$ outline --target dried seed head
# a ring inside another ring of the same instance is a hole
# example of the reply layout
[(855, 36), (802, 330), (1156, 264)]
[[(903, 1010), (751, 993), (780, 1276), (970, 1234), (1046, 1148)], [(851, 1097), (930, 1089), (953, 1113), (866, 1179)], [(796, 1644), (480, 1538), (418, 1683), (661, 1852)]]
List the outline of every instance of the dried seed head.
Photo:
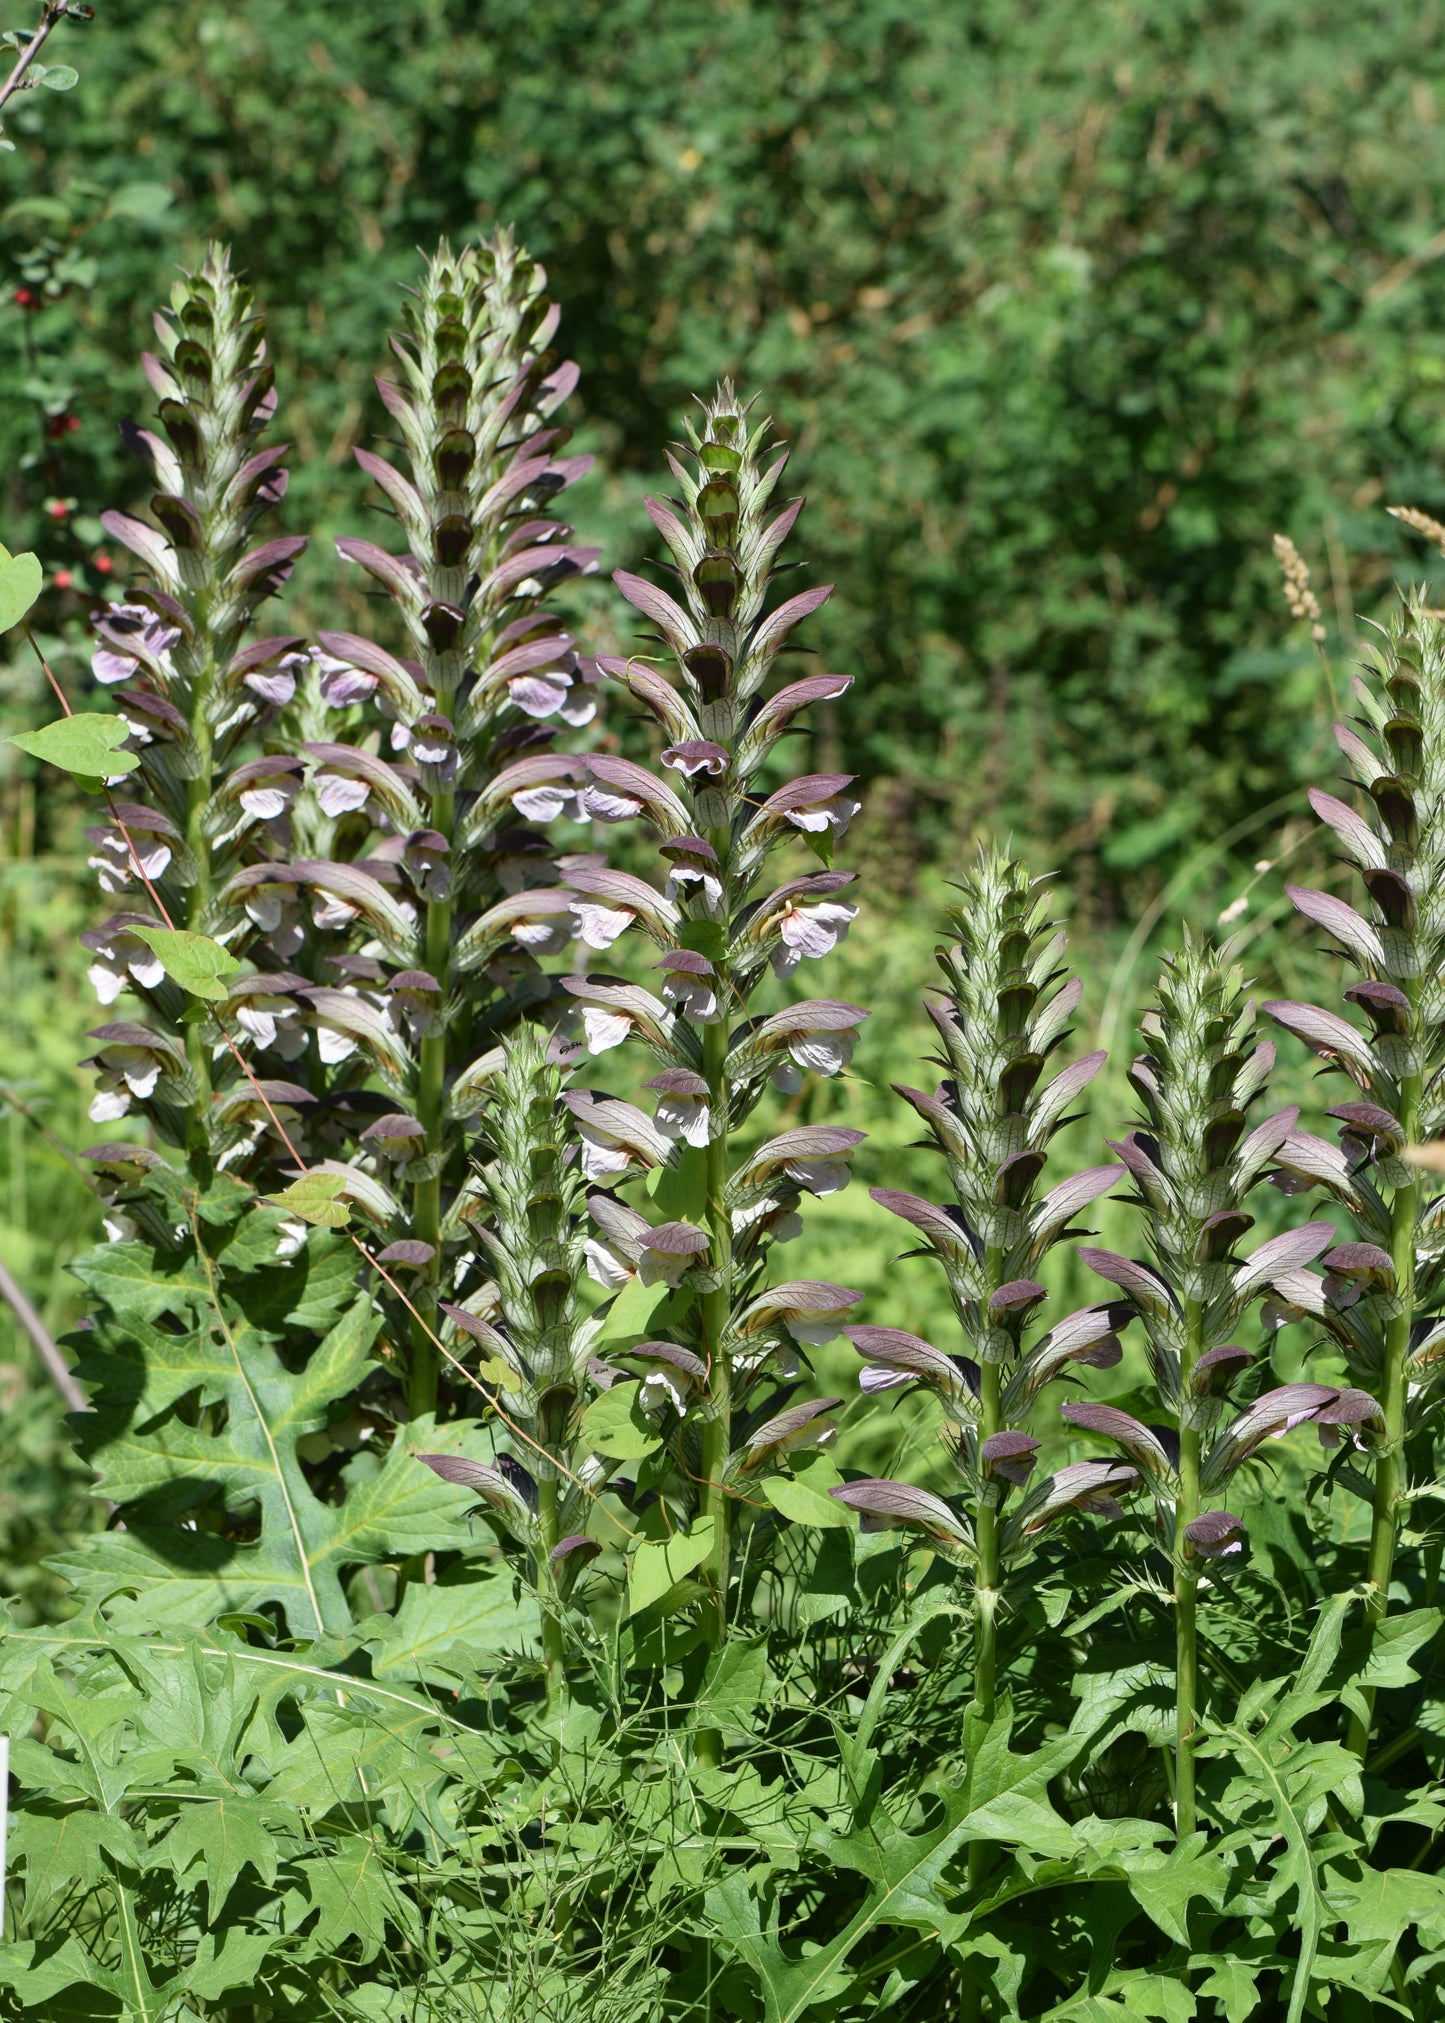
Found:
[(1390, 514), (1434, 545), (1445, 555), (1445, 525), (1419, 509), (1408, 507), (1393, 506), (1386, 509)]
[(1273, 550), (1282, 572), (1285, 598), (1292, 617), (1310, 622), (1312, 640), (1319, 645), (1326, 638), (1319, 601), (1311, 586), (1309, 568), (1288, 536), (1277, 533), (1273, 538)]

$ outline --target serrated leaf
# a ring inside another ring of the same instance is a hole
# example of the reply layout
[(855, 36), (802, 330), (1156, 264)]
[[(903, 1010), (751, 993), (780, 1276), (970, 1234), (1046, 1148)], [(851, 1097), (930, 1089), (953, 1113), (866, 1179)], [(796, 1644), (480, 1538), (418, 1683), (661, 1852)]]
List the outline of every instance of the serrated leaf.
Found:
[(190, 994), (210, 1002), (223, 1002), (229, 994), (220, 980), (240, 972), (242, 963), (210, 937), (189, 931), (137, 924), (131, 931), (153, 950), (168, 975)]
[[(955, 1820), (915, 1836), (905, 1832), (879, 1804), (865, 1824), (846, 1836), (819, 1834), (816, 1848), (833, 1866), (861, 1874), (870, 1886), (864, 1902), (839, 1933), (798, 1957), (794, 1943), (784, 1947), (776, 1895), (771, 1898), (769, 1922), (764, 1922), (757, 1870), (734, 1869), (707, 1897), (708, 1913), (721, 1941), (756, 1973), (767, 2023), (791, 2023), (819, 2005), (839, 2003), (848, 1988), (847, 1958), (860, 1941), (875, 1929), (897, 1926), (928, 1932), (947, 1944), (968, 1928), (969, 1916), (948, 1911), (940, 1876), (962, 1841), (962, 1823)], [(809, 1937), (816, 1935), (817, 1913), (808, 1913)]]
[(289, 1215), (314, 1226), (338, 1229), (349, 1225), (350, 1206), (338, 1198), (346, 1182), (336, 1174), (307, 1173), (277, 1194), (266, 1196), (267, 1201)]
[(676, 1534), (661, 1542), (644, 1542), (635, 1549), (628, 1563), (629, 1613), (634, 1615), (658, 1601), (706, 1560), (712, 1549), (715, 1525), (713, 1517), (695, 1519), (690, 1532)]
[(363, 1961), (374, 1959), (385, 1939), (388, 1916), (395, 1917), (401, 1899), (383, 1858), (383, 1850), (369, 1833), (345, 1839), (321, 1859), (306, 1863), (304, 1874), (311, 1901), (321, 1911), (313, 1939), (321, 1947), (346, 1942), (359, 1942)]
[[(183, 1314), (209, 1295), (205, 1275), (193, 1258), (184, 1256), (169, 1258), (144, 1243), (103, 1243), (76, 1259), (70, 1269), (95, 1299), (103, 1301), (123, 1324), (143, 1326), (165, 1314)], [(82, 1352), (92, 1344), (82, 1343)]]
[(17, 1812), (11, 1822), (10, 1860), (25, 1857), (27, 1913), (34, 1915), (53, 1897), (77, 1886), (94, 1889), (110, 1875), (104, 1857), (107, 1852), (132, 1867), (137, 1863), (135, 1838), (128, 1823), (104, 1811), (78, 1808), (56, 1815), (25, 1811)]
[[(88, 791), (98, 791), (105, 780), (125, 775), (140, 766), (139, 757), (118, 749), (130, 734), (127, 724), (119, 717), (94, 713), (76, 713), (55, 721), (34, 732), (12, 734), (8, 741), (27, 753), (75, 776)], [(0, 598), (11, 572), (25, 556), (0, 573)]]
[(158, 1850), (181, 1878), (198, 1865), (206, 1883), (210, 1922), (214, 1924), (234, 1883), (248, 1863), (264, 1885), (274, 1881), (282, 1848), (277, 1835), (278, 1826), (292, 1827), (299, 1838), (301, 1820), (265, 1797), (238, 1795), (182, 1806), (175, 1823)]
[[(164, 1624), (194, 1627), (224, 1614), (283, 1605), (294, 1635), (311, 1638), (348, 1629), (352, 1620), (341, 1579), (349, 1568), (429, 1549), (454, 1523), (459, 1492), (415, 1464), (404, 1442), (394, 1442), (379, 1473), (353, 1487), (343, 1504), (321, 1500), (298, 1458), (299, 1443), (325, 1426), (332, 1406), (362, 1382), (380, 1319), (363, 1293), (295, 1371), (283, 1362), (272, 1339), (210, 1300), (180, 1334), (152, 1330), (138, 1354), (134, 1334), (110, 1324), (94, 1331), (87, 1373), (95, 1403), (80, 1427), (81, 1444), (113, 1499), (127, 1508), (124, 1528), (95, 1535), (62, 1557), (82, 1596), (113, 1595), (113, 1620), (122, 1629)], [(198, 1502), (216, 1499), (251, 1516), (254, 1536), (240, 1541), (182, 1522)], [(156, 1403), (194, 1393), (223, 1406), (194, 1423)]]
[[(27, 552), (13, 557), (6, 552), (0, 566), (0, 632), (9, 630), (25, 616), (37, 600), (43, 588), (43, 573), (37, 557), (32, 553)], [(127, 732), (122, 724), (122, 737)]]
[(1212, 1998), (1219, 2003), (1226, 2023), (1250, 2023), (1259, 2008), (1258, 1976), (1270, 1966), (1267, 1962), (1249, 1962), (1236, 1957), (1210, 1960), (1210, 1971), (1199, 1985), (1198, 1994)]
[(639, 1460), (661, 1446), (660, 1433), (639, 1409), (640, 1385), (637, 1381), (616, 1384), (592, 1401), (585, 1410), (581, 1424), (581, 1440), (594, 1451), (612, 1459)]
[[(474, 1653), (529, 1655), (537, 1644), (539, 1615), (536, 1600), (525, 1592), (517, 1599), (512, 1569), (503, 1565), (434, 1583), (410, 1582), (395, 1617), (375, 1619), (373, 1676), (451, 1684), (475, 1670)], [(362, 1624), (357, 1634), (365, 1638), (373, 1623)]]

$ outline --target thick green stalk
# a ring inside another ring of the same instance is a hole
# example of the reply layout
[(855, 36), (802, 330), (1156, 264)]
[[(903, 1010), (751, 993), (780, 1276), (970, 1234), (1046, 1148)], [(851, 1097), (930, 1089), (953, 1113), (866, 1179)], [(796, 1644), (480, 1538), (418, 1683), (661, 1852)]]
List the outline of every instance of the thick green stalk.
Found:
[[(996, 1641), (997, 1613), (1000, 1591), (999, 1511), (986, 1489), (979, 1499), (976, 1520), (978, 1572), (975, 1596), (978, 1613), (974, 1705), (982, 1719), (991, 1720), (995, 1710), (997, 1658)], [(985, 1362), (980, 1371), (982, 1417), (980, 1445), (1001, 1429), (1001, 1369), (997, 1363)]]
[[(1176, 1777), (1175, 1800), (1176, 1833), (1181, 1839), (1195, 1831), (1197, 1822), (1195, 1766), (1198, 1706), (1197, 1579), (1185, 1557), (1185, 1529), (1200, 1513), (1201, 1432), (1181, 1423), (1179, 1472), (1180, 1484), (1174, 1522), (1176, 1653)], [(1185, 1300), (1186, 1342), (1181, 1371), (1181, 1396), (1187, 1401), (1192, 1396), (1192, 1372), (1202, 1350), (1202, 1303), (1196, 1299)]]
[[(1414, 1285), (1415, 1245), (1419, 1207), (1419, 1181), (1414, 1180), (1394, 1190), (1391, 1211), (1391, 1254), (1394, 1274), (1396, 1311), (1386, 1326), (1383, 1394), (1380, 1400), (1385, 1423), (1384, 1445), (1375, 1469), (1373, 1506), (1367, 1566), (1366, 1622), (1370, 1631), (1387, 1616), (1401, 1504), (1405, 1482), (1404, 1444), (1406, 1428), (1407, 1360), (1415, 1306)], [(1362, 1761), (1367, 1751), (1373, 1719), (1375, 1688), (1362, 1688), (1363, 1710), (1351, 1715), (1346, 1744)], [(1418, 1134), (1421, 1079), (1417, 1073), (1402, 1081), (1400, 1112), (1406, 1142), (1413, 1142)]]
[[(440, 986), (435, 1028), (420, 1040), (417, 1116), (425, 1134), (423, 1141), (428, 1176), (415, 1183), (413, 1191), (413, 1227), (416, 1238), (432, 1247), (433, 1255), (417, 1301), (420, 1318), (413, 1321), (408, 1407), (413, 1418), (437, 1411), (440, 1366), (435, 1340), (442, 1255), (441, 1230), (442, 1176), (438, 1168), (447, 1148), (445, 1107), (447, 1054), (446, 1004), (448, 995), (453, 912), (450, 898), (429, 901), (426, 918), (426, 967)], [(450, 840), (455, 811), (453, 794), (437, 794), (430, 810), (431, 826)]]
[[(702, 1435), (700, 1515), (714, 1521), (713, 1543), (703, 1569), (709, 1591), (704, 1618), (709, 1646), (718, 1649), (726, 1638), (730, 1557), (729, 1506), (723, 1479), (730, 1453), (731, 1421), (730, 1371), (724, 1341), (731, 1301), (730, 1272), (732, 1237), (731, 1217), (726, 1198), (728, 1175), (728, 1100), (725, 1065), (728, 1046), (728, 1026), (724, 1016), (704, 1028), (704, 1075), (709, 1089), (710, 1134), (705, 1153), (705, 1197), (714, 1284), (702, 1297), (703, 1342), (709, 1375), (709, 1412)], [(717, 1765), (722, 1757), (721, 1731), (703, 1728), (697, 1735), (697, 1755), (701, 1762)]]
[[(185, 846), (193, 865), (193, 880), (186, 890), (183, 926), (188, 930), (206, 933), (211, 890), (211, 845), (203, 826), (215, 792), (212, 727), (209, 716), (209, 703), (216, 672), (213, 652), (206, 648), (206, 671), (192, 683), (192, 709), (188, 731), (196, 754), (195, 771), (187, 786)], [(210, 1180), (209, 1115), (212, 1097), (209, 1020), (185, 1025), (186, 1061), (198, 1086), (188, 1151), (190, 1162), (203, 1180)], [(197, 564), (204, 572), (197, 601), (198, 640), (196, 650), (201, 650), (210, 602), (211, 573), (208, 548), (202, 548)]]
[[(980, 1495), (974, 1515), (978, 1564), (974, 1596), (977, 1621), (973, 1711), (981, 1722), (992, 1721), (995, 1715), (997, 1682), (997, 1615), (1000, 1598), (1000, 1562), (999, 1513), (986, 1487)], [(995, 1362), (984, 1362), (980, 1369), (981, 1422), (979, 1435), (980, 1445), (1001, 1429), (1001, 1367)], [(991, 1848), (987, 1842), (976, 1841), (970, 1844), (968, 1862), (970, 1888), (981, 1887), (990, 1862)]]
[(537, 1592), (541, 1598), (541, 1633), (548, 1703), (554, 1703), (562, 1687), (564, 1674), (563, 1628), (552, 1571), (551, 1552), (559, 1541), (558, 1505), (559, 1487), (557, 1475), (549, 1469), (541, 1473), (538, 1485), (540, 1542), (536, 1575)]

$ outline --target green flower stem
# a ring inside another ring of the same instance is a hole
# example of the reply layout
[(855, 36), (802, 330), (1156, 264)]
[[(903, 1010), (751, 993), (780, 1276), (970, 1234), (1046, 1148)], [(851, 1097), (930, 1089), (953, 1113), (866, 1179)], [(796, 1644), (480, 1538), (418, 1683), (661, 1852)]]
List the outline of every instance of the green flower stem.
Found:
[[(413, 1321), (408, 1405), (412, 1418), (437, 1411), (440, 1366), (435, 1341), (442, 1258), (441, 1227), (442, 1175), (436, 1170), (447, 1149), (445, 1106), (447, 1051), (446, 1013), (454, 910), (450, 898), (428, 902), (426, 921), (426, 967), (440, 986), (436, 1027), (420, 1041), (417, 1115), (424, 1132), (424, 1155), (430, 1169), (427, 1177), (415, 1183), (413, 1194), (413, 1227), (417, 1239), (432, 1246), (433, 1253), (417, 1302), (420, 1318)], [(430, 810), (430, 826), (450, 841), (455, 815), (454, 795), (449, 793), (436, 795)]]
[[(1195, 1756), (1197, 1744), (1198, 1689), (1197, 1578), (1185, 1557), (1185, 1529), (1199, 1515), (1201, 1435), (1197, 1429), (1181, 1423), (1179, 1472), (1180, 1484), (1174, 1523), (1176, 1662), (1176, 1756), (1175, 1815), (1177, 1836), (1183, 1838), (1197, 1829)], [(1196, 1299), (1185, 1300), (1186, 1342), (1181, 1371), (1181, 1396), (1187, 1401), (1192, 1395), (1192, 1372), (1202, 1350), (1202, 1303)]]
[[(1391, 1209), (1391, 1253), (1395, 1283), (1395, 1311), (1386, 1328), (1383, 1395), (1380, 1400), (1385, 1422), (1385, 1444), (1376, 1465), (1367, 1570), (1366, 1624), (1370, 1632), (1387, 1617), (1401, 1505), (1405, 1483), (1404, 1450), (1406, 1419), (1408, 1351), (1415, 1310), (1415, 1248), (1420, 1192), (1419, 1182), (1415, 1179), (1394, 1190)], [(1361, 1688), (1365, 1709), (1351, 1715), (1346, 1744), (1362, 1761), (1367, 1752), (1373, 1720), (1375, 1687)], [(1418, 1134), (1422, 1079), (1418, 1073), (1402, 1080), (1400, 1111), (1406, 1142), (1413, 1142)]]
[[(976, 1598), (978, 1613), (974, 1704), (982, 1719), (991, 1720), (995, 1712), (997, 1660), (996, 1634), (1000, 1584), (999, 1512), (987, 1489), (980, 1498), (976, 1520), (978, 1563)], [(982, 1417), (980, 1431), (980, 1445), (1001, 1429), (1001, 1369), (997, 1363), (984, 1362), (980, 1372)]]
[[(976, 1645), (973, 1711), (980, 1722), (991, 1722), (995, 1715), (997, 1679), (997, 1615), (1000, 1598), (1000, 1570), (999, 1513), (986, 1487), (980, 1496), (974, 1518), (978, 1559), (974, 1598), (976, 1613)], [(981, 1422), (979, 1432), (980, 1445), (1001, 1428), (1001, 1369), (997, 1363), (985, 1362), (980, 1365)], [(970, 1889), (981, 1888), (990, 1863), (992, 1850), (988, 1843), (976, 1840), (969, 1846), (968, 1871)]]
[(559, 1484), (555, 1472), (549, 1467), (541, 1472), (538, 1485), (540, 1542), (536, 1572), (536, 1588), (541, 1599), (541, 1633), (548, 1703), (554, 1702), (562, 1689), (564, 1673), (564, 1643), (559, 1601), (552, 1574), (551, 1551), (559, 1541)]
[[(708, 1368), (709, 1414), (702, 1431), (700, 1515), (714, 1521), (713, 1545), (703, 1569), (709, 1592), (703, 1611), (707, 1640), (713, 1649), (721, 1647), (727, 1631), (730, 1549), (728, 1496), (722, 1480), (730, 1455), (731, 1412), (730, 1371), (724, 1341), (731, 1303), (730, 1272), (732, 1240), (731, 1217), (727, 1202), (728, 1156), (726, 1057), (728, 1049), (728, 1025), (724, 1015), (704, 1028), (704, 1074), (709, 1090), (710, 1134), (705, 1153), (705, 1203), (715, 1284), (702, 1297), (703, 1340)], [(711, 1766), (721, 1763), (723, 1737), (717, 1729), (700, 1729), (697, 1738), (697, 1760)]]

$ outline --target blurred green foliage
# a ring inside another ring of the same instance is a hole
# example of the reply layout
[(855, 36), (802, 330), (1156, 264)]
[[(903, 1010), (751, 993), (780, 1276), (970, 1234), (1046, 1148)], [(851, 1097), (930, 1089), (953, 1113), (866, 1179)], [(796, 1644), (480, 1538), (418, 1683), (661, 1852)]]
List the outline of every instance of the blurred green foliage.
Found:
[[(861, 675), (830, 736), (842, 760), (876, 783), (905, 848), (940, 847), (981, 823), (1007, 823), (1090, 871), (1089, 907), (1125, 912), (1204, 823), (1223, 826), (1298, 775), (1301, 741), (1323, 700), (1314, 660), (1284, 637), (1269, 533), (1290, 529), (1314, 567), (1333, 631), (1382, 599), (1394, 571), (1424, 568), (1419, 545), (1378, 511), (1382, 499), (1440, 506), (1443, 261), (1433, 194), (1445, 170), (1442, 11), (1181, 0), (1160, 4), (882, 0), (623, 0), (584, 10), (547, 0), (362, 0), (342, 9), (324, 0), (107, 0), (83, 41), (79, 89), (13, 114), (6, 261), (38, 307), (0, 310), (0, 432), (10, 526), (28, 539), (47, 498), (77, 502), (42, 551), (81, 575), (98, 507), (134, 490), (112, 423), (143, 405), (132, 358), (166, 266), (225, 234), (271, 312), (298, 463), (292, 524), (356, 525), (362, 494), (348, 448), (379, 421), (369, 381), (418, 245), (507, 218), (548, 265), (584, 375), (577, 416), (608, 465), (582, 508), (614, 560), (633, 560), (635, 488), (659, 482), (661, 450), (691, 390), (727, 369), (765, 391), (813, 498), (811, 553), (841, 588), (818, 635), (828, 659)], [(300, 587), (313, 596), (336, 571), (323, 543)]]

